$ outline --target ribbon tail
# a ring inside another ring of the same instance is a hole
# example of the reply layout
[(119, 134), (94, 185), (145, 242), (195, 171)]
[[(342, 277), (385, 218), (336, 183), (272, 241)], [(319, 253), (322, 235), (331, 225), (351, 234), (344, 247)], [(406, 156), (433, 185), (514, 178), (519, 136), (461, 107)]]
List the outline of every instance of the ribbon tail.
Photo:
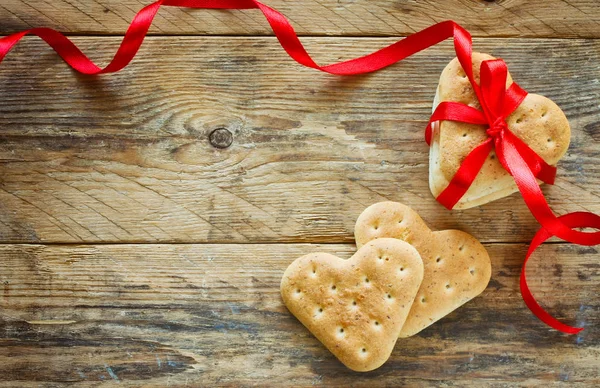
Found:
[(439, 202), (448, 209), (451, 210), (464, 195), (468, 190), (493, 148), (493, 143), (491, 139), (487, 139), (469, 153), (448, 185), (436, 199)]
[[(542, 227), (536, 234), (532, 241), (521, 270), (520, 281), (520, 288), (523, 299), (525, 303), (535, 316), (551, 327), (562, 332), (569, 334), (576, 334), (582, 331), (583, 327), (575, 327), (567, 325), (559, 321), (550, 315), (547, 311), (543, 309), (535, 299), (528, 286), (526, 275), (526, 269), (527, 263), (534, 251), (544, 242), (553, 235)], [(570, 228), (581, 227), (588, 227), (600, 229), (600, 217), (594, 214), (586, 212), (575, 212), (559, 217), (559, 220)]]
[(453, 21), (442, 22), (415, 33), (399, 41), (365, 56), (325, 66), (318, 65), (310, 56), (300, 41), (292, 26), (283, 14), (255, 0), (159, 0), (145, 7), (137, 13), (130, 25), (117, 52), (108, 66), (102, 69), (95, 64), (86, 56), (65, 36), (57, 31), (47, 28), (38, 28), (11, 35), (0, 39), (0, 62), (18, 41), (28, 34), (34, 34), (46, 41), (72, 68), (81, 73), (91, 75), (116, 72), (128, 65), (136, 55), (161, 5), (192, 8), (219, 9), (245, 9), (258, 8), (266, 18), (282, 47), (292, 59), (304, 66), (332, 74), (341, 75), (363, 74), (380, 70), (452, 37), (459, 59), (470, 62), (471, 44), (471, 37), (469, 33)]
[(19, 40), (31, 32), (33, 30), (28, 30), (17, 33), (0, 38), (0, 64), (6, 55), (11, 51), (15, 44), (19, 42)]
[(505, 139), (509, 140), (513, 144), (536, 178), (537, 178), (548, 184), (554, 184), (556, 175), (556, 167), (550, 165), (534, 151), (524, 142), (509, 130), (505, 134)]
[(454, 37), (455, 46), (468, 45), (468, 50), (470, 50), (471, 44), (471, 37), (469, 33), (453, 21), (444, 21), (424, 29), (409, 36), (399, 41), (365, 56), (334, 64), (322, 67), (318, 67), (318, 70), (333, 74), (342, 75), (348, 75), (370, 73), (387, 67), (404, 59), (439, 43), (451, 37)]
[(511, 137), (505, 137), (496, 148), (497, 153), (500, 161), (506, 170), (513, 176), (526, 204), (537, 221), (551, 234), (564, 240), (575, 244), (588, 246), (600, 244), (600, 231), (596, 232), (583, 232), (574, 230), (559, 220), (554, 214), (550, 208), (538, 184), (534, 175), (523, 158), (519, 153), (517, 148), (511, 141)]
[(115, 72), (120, 70), (129, 64), (138, 51), (145, 37), (152, 22), (163, 1), (159, 1), (145, 7), (136, 15), (127, 31), (119, 48), (112, 61), (103, 69), (94, 64), (75, 44), (62, 34), (52, 29), (46, 28), (36, 28), (8, 36), (0, 40), (0, 62), (18, 41), (26, 35), (31, 34), (36, 35), (42, 39), (58, 53), (64, 60), (69, 65), (75, 70), (83, 74), (92, 75)]

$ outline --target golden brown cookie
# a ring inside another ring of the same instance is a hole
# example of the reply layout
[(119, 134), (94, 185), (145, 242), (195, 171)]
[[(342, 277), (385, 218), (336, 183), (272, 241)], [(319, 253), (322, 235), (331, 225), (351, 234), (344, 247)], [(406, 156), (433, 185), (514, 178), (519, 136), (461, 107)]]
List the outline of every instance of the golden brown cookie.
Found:
[(423, 263), (416, 249), (407, 243), (396, 239), (386, 238), (371, 241), (358, 250), (350, 259), (344, 260), (327, 253), (314, 253), (298, 258), (286, 270), (281, 282), (281, 295), (288, 310), (335, 355), (347, 367), (356, 371), (368, 371), (378, 368), (389, 358), (423, 278)]
[[(570, 141), (570, 129), (568, 121), (561, 109), (551, 99), (535, 94), (528, 94), (522, 103), (506, 120), (511, 131), (549, 164), (555, 165), (566, 152)], [(485, 126), (468, 124), (451, 121), (443, 121), (434, 125), (430, 156), (429, 182), (432, 194), (436, 197), (445, 189), (467, 155), (488, 137)], [(492, 152), (469, 189), (456, 205), (454, 209), (464, 209), (481, 205), (506, 196), (518, 191), (513, 179), (501, 165)], [(441, 75), (433, 106), (433, 111), (441, 101), (451, 101), (463, 103), (480, 109), (480, 104), (466, 75), (456, 57), (446, 66)], [(475, 79), (478, 83), (481, 61), (495, 59), (487, 54), (473, 53), (473, 71)], [(507, 88), (513, 81), (509, 74), (507, 80)]]
[(355, 228), (356, 243), (359, 248), (371, 240), (390, 237), (400, 239), (413, 245), (421, 256), (424, 266), (424, 276), (418, 294), (407, 319), (400, 333), (400, 337), (407, 337), (417, 333), (481, 293), (486, 288), (491, 276), (491, 265), (489, 256), (486, 250), (473, 236), (458, 230), (431, 231), (415, 211), (405, 205), (394, 202), (381, 202), (368, 207), (358, 218)]

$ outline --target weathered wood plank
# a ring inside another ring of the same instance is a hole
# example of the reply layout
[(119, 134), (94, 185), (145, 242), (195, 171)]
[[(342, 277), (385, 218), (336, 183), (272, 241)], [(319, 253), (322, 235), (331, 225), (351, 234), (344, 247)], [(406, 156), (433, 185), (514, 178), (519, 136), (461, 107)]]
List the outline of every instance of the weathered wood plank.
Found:
[[(485, 241), (528, 241), (538, 227), (518, 195), (465, 211), (448, 212), (435, 202), (428, 188), (428, 149), (422, 138), (440, 72), (453, 55), (450, 42), (369, 77), (339, 78), (304, 69), (289, 60), (274, 38), (150, 38), (133, 64), (122, 73), (98, 78), (76, 77), (52, 52), (33, 37), (17, 48), (0, 67), (0, 242), (351, 242), (355, 219), (367, 205), (386, 199), (409, 203), (433, 228), (460, 228)], [(569, 116), (573, 133), (570, 151), (560, 165), (557, 185), (543, 188), (557, 213), (586, 209), (600, 214), (600, 172), (598, 168), (600, 132), (600, 40), (478, 39), (475, 48), (507, 59), (515, 79), (526, 89), (552, 97)], [(311, 52), (324, 62), (361, 54), (388, 43), (391, 39), (305, 38)], [(77, 38), (78, 42), (101, 60), (111, 57), (117, 38)], [(210, 131), (223, 126), (234, 134), (233, 145), (225, 150), (212, 147), (208, 140)]]
[(456, 386), (509, 383), (544, 384), (559, 380), (596, 385), (600, 383), (600, 272), (596, 263), (597, 249), (560, 244), (544, 245), (530, 267), (531, 288), (543, 305), (566, 322), (587, 327), (577, 336), (563, 335), (548, 329), (525, 308), (518, 290), (518, 275), (526, 247), (522, 244), (487, 244), (493, 264), (492, 282), (482, 295), (416, 336), (399, 341), (389, 362), (374, 372), (358, 375), (347, 370), (287, 312), (278, 295), (280, 278), (287, 265), (299, 255), (321, 250), (348, 258), (354, 245), (267, 244), (233, 245), (120, 245), (72, 246), (0, 245), (0, 383), (8, 384), (112, 381), (150, 386), (181, 385), (199, 386), (264, 384), (275, 385), (327, 384), (336, 386), (409, 383), (424, 387), (438, 380)]
[[(441, 3), (435, 0), (414, 1), (364, 0), (349, 1), (329, 0), (307, 0), (303, 1), (265, 0), (264, 3), (281, 11), (292, 21), (295, 28), (301, 35), (340, 35), (361, 36), (406, 35), (440, 21), (452, 19), (460, 23), (476, 36), (566, 37), (593, 38), (600, 37), (600, 8), (596, 0), (448, 0)], [(0, 6), (0, 32), (7, 33), (34, 27), (47, 26), (74, 34), (124, 34), (136, 11), (152, 1), (128, 0), (44, 0), (33, 2), (25, 0), (4, 0)], [(160, 12), (151, 30), (153, 34), (263, 35), (272, 33), (267, 23), (257, 10), (233, 11), (183, 10), (167, 6)]]

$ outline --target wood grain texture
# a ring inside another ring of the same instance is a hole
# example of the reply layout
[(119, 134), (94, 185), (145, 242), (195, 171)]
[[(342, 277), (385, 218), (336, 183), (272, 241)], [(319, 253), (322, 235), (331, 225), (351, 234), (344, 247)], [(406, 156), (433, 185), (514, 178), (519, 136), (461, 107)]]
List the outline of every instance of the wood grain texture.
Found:
[[(302, 0), (266, 0), (263, 2), (282, 12), (288, 17), (299, 34), (308, 35), (374, 36), (391, 35), (406, 35), (443, 20), (454, 19), (476, 36), (565, 37), (600, 38), (600, 8), (597, 0), (447, 0), (442, 3), (436, 0)], [(39, 0), (34, 2), (26, 0), (3, 0), (0, 6), (0, 32), (8, 33), (39, 26), (51, 27), (73, 34), (123, 34), (137, 11), (153, 1), (149, 0)], [(184, 10), (172, 7), (164, 7), (160, 12), (151, 30), (152, 34), (246, 35), (270, 35), (271, 31), (260, 12), (255, 10), (231, 11)]]
[[(577, 337), (550, 330), (525, 308), (518, 289), (519, 270), (530, 239), (538, 226), (517, 194), (475, 209), (450, 213), (435, 202), (428, 189), (428, 149), (422, 137), (441, 70), (454, 55), (449, 42), (376, 74), (350, 78), (334, 77), (299, 67), (285, 55), (259, 11), (214, 11), (162, 8), (152, 28), (150, 36), (131, 66), (119, 74), (95, 78), (75, 75), (36, 37), (23, 40), (0, 67), (0, 387), (117, 386), (410, 386), (423, 387), (590, 386), (600, 386), (600, 276), (597, 249), (558, 243), (544, 244), (529, 266), (530, 287), (543, 306), (564, 322), (586, 327)], [(600, 40), (555, 38), (600, 38), (600, 8), (597, 0), (398, 0), (264, 0), (286, 14), (301, 35), (339, 37), (303, 37), (303, 41), (321, 64), (359, 56), (396, 40), (384, 36), (402, 36), (449, 18), (458, 21), (476, 36), (475, 49), (505, 59), (515, 80), (529, 91), (549, 96), (565, 111), (573, 131), (571, 149), (560, 163), (557, 184), (543, 189), (556, 213), (584, 210), (600, 213)], [(398, 342), (389, 362), (374, 372), (359, 375), (343, 367), (283, 306), (278, 290), (283, 271), (296, 257), (319, 250), (343, 257), (352, 256), (354, 221), (367, 206), (381, 200), (401, 201), (415, 208), (432, 229), (460, 228), (485, 242), (493, 263), (492, 281), (482, 295), (417, 335)], [(91, 57), (106, 64), (117, 48), (121, 36), (136, 12), (152, 0), (3, 0), (0, 5), (0, 35), (35, 26), (50, 26), (73, 35), (102, 35), (73, 38)]]
[[(357, 217), (368, 205), (383, 200), (402, 201), (415, 209), (433, 229), (459, 228), (485, 241), (528, 242), (538, 227), (518, 194), (471, 210), (448, 212), (432, 198), (428, 186), (428, 148), (422, 138), (440, 72), (454, 54), (449, 42), (376, 74), (349, 78), (334, 77), (303, 68), (291, 61), (273, 38), (149, 38), (135, 62), (120, 74), (94, 78), (76, 76), (47, 48), (35, 38), (27, 39), (3, 62), (0, 75), (0, 242), (221, 242), (353, 242), (353, 228)], [(529, 91), (549, 96), (564, 110), (572, 125), (572, 143), (564, 160), (560, 162), (557, 184), (543, 189), (557, 214), (579, 210), (600, 211), (600, 170), (598, 166), (600, 131), (600, 40), (476, 39), (475, 48), (506, 60), (516, 81)], [(365, 53), (394, 40), (377, 38), (304, 38), (309, 50), (324, 63)], [(76, 38), (78, 43), (100, 61), (110, 58), (118, 38)], [(233, 144), (228, 149), (217, 149), (208, 142), (209, 133), (223, 126), (234, 134)]]
[(500, 386), (522, 384), (534, 387), (562, 380), (589, 386), (600, 384), (600, 302), (598, 298), (600, 275), (598, 264), (592, 264), (598, 250), (561, 244), (545, 245), (530, 265), (531, 288), (543, 305), (566, 322), (587, 327), (578, 336), (567, 336), (548, 329), (529, 312), (522, 302), (518, 290), (519, 268), (527, 246), (520, 244), (487, 244), (493, 264), (493, 279), (485, 293), (417, 335), (398, 342), (389, 362), (376, 371), (360, 375), (347, 370), (286, 310), (280, 298), (279, 283), (284, 270), (296, 257), (318, 250), (349, 258), (355, 249), (352, 244), (168, 245), (101, 245), (72, 246), (0, 245), (0, 383), (6, 386), (108, 381), (137, 386), (294, 385), (361, 386), (409, 384), (422, 387), (445, 382), (449, 386)]

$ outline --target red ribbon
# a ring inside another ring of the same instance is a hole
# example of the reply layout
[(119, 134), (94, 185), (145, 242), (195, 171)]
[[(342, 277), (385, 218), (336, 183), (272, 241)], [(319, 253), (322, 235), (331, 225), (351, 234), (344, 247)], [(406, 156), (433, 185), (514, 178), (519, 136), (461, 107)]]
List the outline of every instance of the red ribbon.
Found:
[[(455, 102), (441, 102), (432, 115), (426, 129), (426, 141), (430, 145), (432, 134), (432, 123), (443, 119), (481, 125), (488, 125), (487, 133), (490, 137), (478, 146), (466, 157), (448, 186), (436, 199), (448, 209), (452, 209), (469, 188), (491, 151), (496, 148), (500, 161), (507, 171), (505, 159), (500, 149), (503, 144), (511, 143), (527, 163), (527, 167), (536, 177), (549, 184), (553, 184), (556, 173), (556, 168), (548, 164), (509, 130), (505, 120), (520, 104), (528, 93), (514, 83), (506, 90), (507, 69), (505, 63), (501, 60), (482, 61), (480, 74), (481, 86), (474, 81), (472, 70), (466, 72), (482, 107), (483, 112), (467, 105)], [(468, 67), (471, 63), (470, 58), (463, 58), (459, 57), (459, 61)]]
[[(534, 237), (531, 243), (522, 268), (520, 279), (520, 285), (522, 296), (527, 306), (534, 312), (537, 317), (548, 325), (560, 331), (570, 334), (576, 334), (583, 330), (583, 328), (572, 327), (562, 323), (553, 317), (548, 313), (537, 303), (527, 285), (526, 276), (526, 265), (530, 257), (537, 248), (553, 235), (546, 228), (541, 228)], [(580, 227), (590, 227), (600, 229), (600, 216), (587, 212), (575, 212), (564, 215), (559, 218), (564, 224), (571, 228)], [(587, 245), (597, 245), (595, 244), (584, 244)]]
[(81, 73), (91, 75), (117, 72), (129, 64), (139, 50), (155, 16), (161, 6), (172, 6), (208, 9), (259, 9), (265, 16), (281, 45), (291, 58), (305, 66), (335, 75), (349, 75), (369, 73), (386, 67), (453, 36), (456, 54), (474, 89), (481, 106), (482, 111), (456, 102), (441, 102), (434, 112), (426, 129), (426, 141), (430, 143), (432, 133), (431, 124), (436, 121), (449, 120), (488, 126), (486, 133), (490, 137), (470, 152), (445, 190), (436, 199), (451, 210), (469, 188), (490, 152), (495, 149), (501, 164), (513, 177), (528, 207), (542, 227), (533, 240), (521, 273), (521, 291), (526, 304), (538, 318), (554, 328), (567, 333), (576, 333), (583, 329), (565, 325), (553, 318), (535, 301), (526, 283), (525, 266), (532, 252), (547, 238), (554, 236), (579, 245), (600, 245), (600, 232), (585, 232), (574, 230), (575, 227), (589, 227), (600, 229), (600, 217), (588, 212), (571, 213), (557, 218), (548, 206), (536, 178), (553, 185), (556, 169), (548, 164), (510, 131), (505, 120), (522, 102), (527, 93), (515, 83), (506, 89), (507, 68), (502, 60), (483, 61), (480, 73), (481, 86), (474, 81), (472, 69), (472, 44), (470, 34), (452, 20), (436, 24), (366, 56), (325, 66), (317, 65), (304, 48), (291, 25), (282, 14), (256, 0), (160, 0), (145, 7), (135, 16), (111, 62), (104, 69), (97, 66), (66, 37), (51, 28), (35, 28), (11, 35), (0, 39), (0, 62), (19, 40), (29, 34), (36, 35), (46, 41), (72, 68)]

